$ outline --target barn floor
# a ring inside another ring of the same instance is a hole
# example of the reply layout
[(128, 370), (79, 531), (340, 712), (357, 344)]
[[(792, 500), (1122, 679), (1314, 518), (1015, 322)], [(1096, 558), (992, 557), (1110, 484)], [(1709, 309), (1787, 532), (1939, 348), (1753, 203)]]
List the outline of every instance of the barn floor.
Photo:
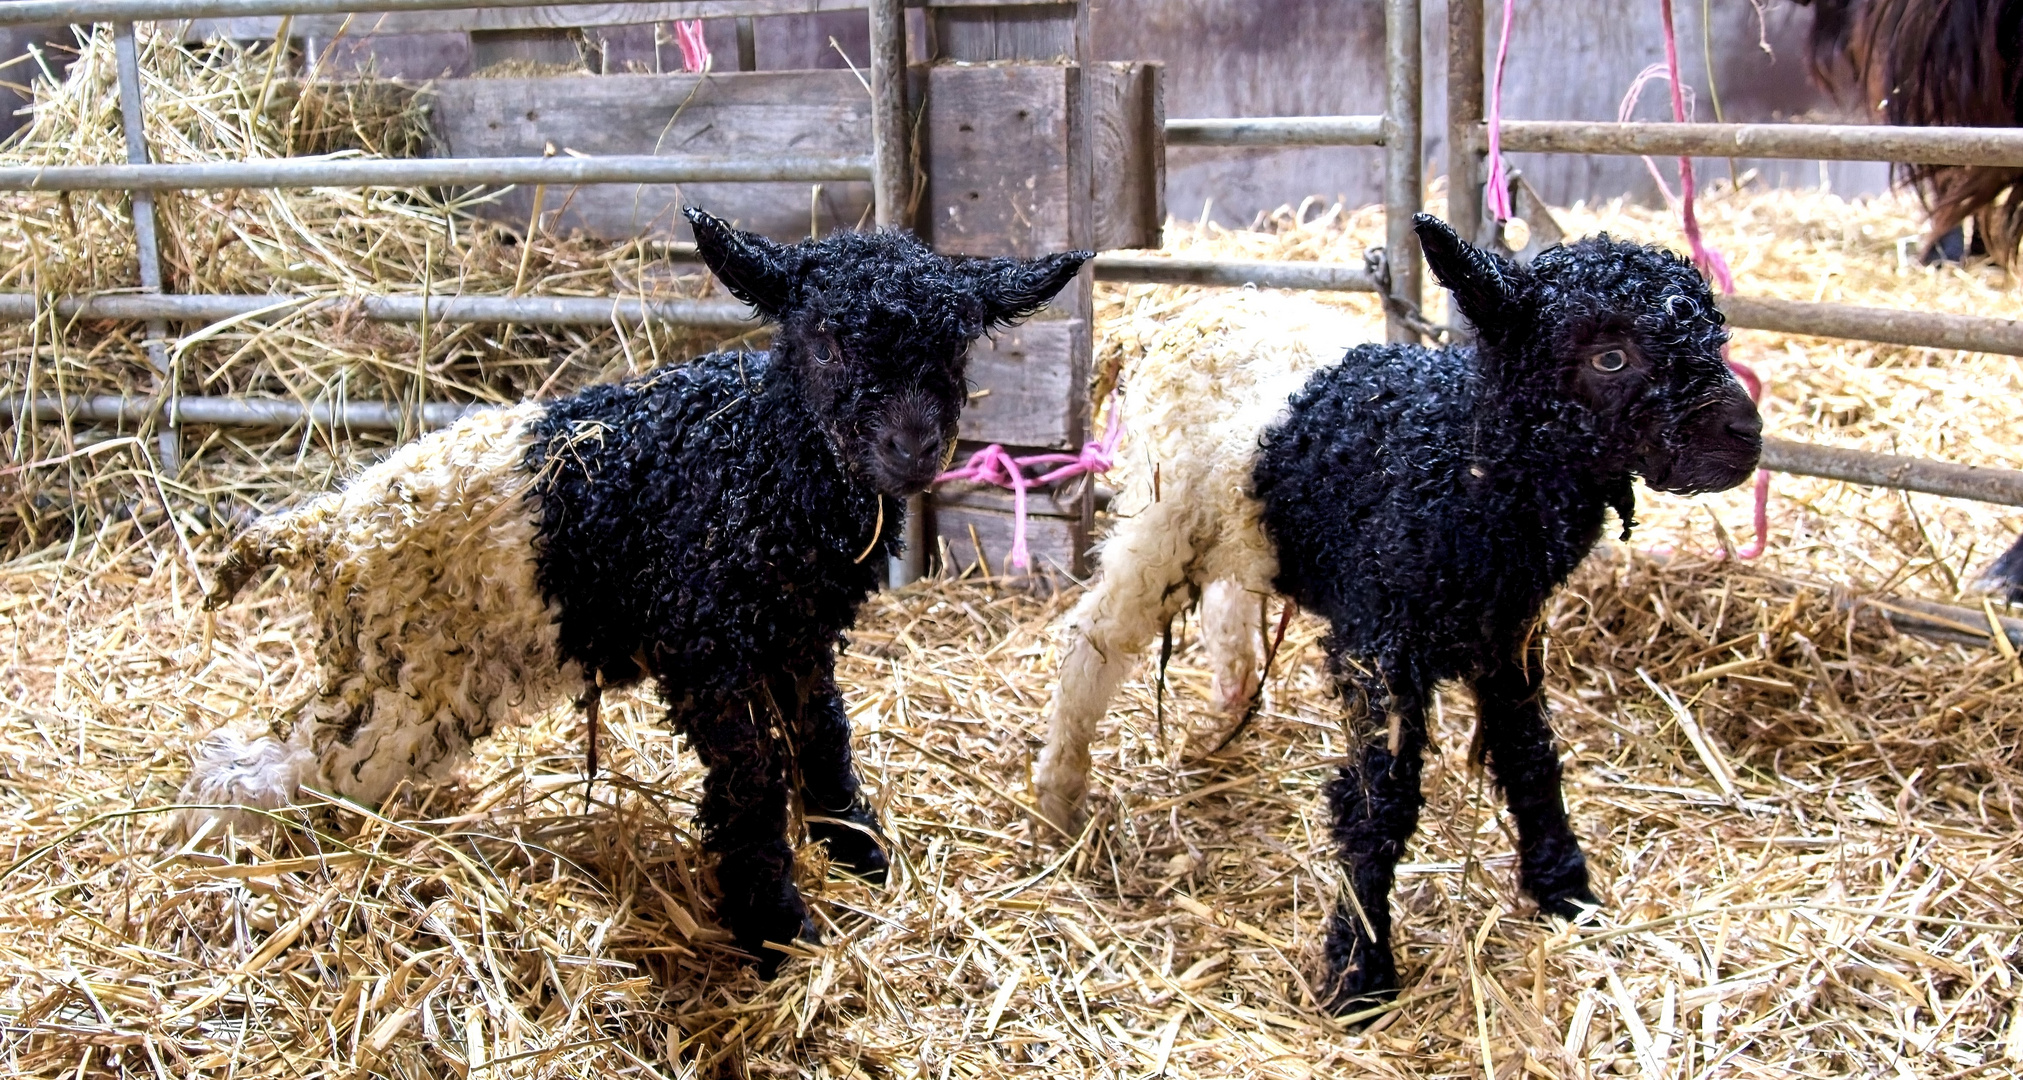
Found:
[[(1492, 790), (1469, 765), (1466, 697), (1443, 697), (1425, 819), (1394, 901), (1407, 991), (1400, 1008), (1353, 1035), (1315, 1009), (1316, 933), (1334, 887), (1316, 789), (1343, 748), (1307, 621), (1295, 622), (1260, 719), (1219, 758), (1196, 760), (1217, 731), (1190, 626), (1182, 630), (1160, 732), (1145, 677), (1131, 682), (1098, 743), (1095, 827), (1074, 841), (1036, 835), (1022, 812), (1056, 650), (1048, 629), (1076, 593), (1041, 596), (980, 576), (927, 583), (873, 600), (842, 663), (864, 768), (899, 855), (887, 887), (826, 880), (813, 849), (804, 876), (830, 941), (761, 985), (718, 945), (688, 827), (699, 771), (639, 697), (607, 702), (607, 767), (586, 808), (580, 720), (559, 710), (491, 743), (458, 785), (405, 793), (380, 815), (324, 807), (312, 838), (182, 848), (168, 815), (195, 735), (231, 718), (270, 716), (309, 689), (307, 622), (275, 587), (207, 620), (191, 569), (217, 552), (215, 534), (132, 517), (0, 566), (0, 614), (12, 631), (0, 664), (0, 1049), (10, 1074), (40, 1076), (440, 1076), (1199, 1077), (1363, 1074), (1390, 1077), (2000, 1076), (2023, 1069), (2023, 875), (2019, 870), (2023, 665), (1994, 651), (1902, 637), (1857, 597), (1901, 593), (1980, 607), (1965, 581), (2023, 526), (2016, 512), (1780, 476), (1772, 490), (1770, 554), (1750, 564), (1719, 556), (1747, 536), (1747, 493), (1682, 500), (1644, 493), (1646, 526), (1631, 544), (1607, 543), (1549, 611), (1549, 685), (1568, 761), (1568, 799), (1610, 908), (1595, 926), (1542, 925), (1513, 884), (1512, 841)], [(1766, 375), (1773, 435), (2017, 467), (2023, 377), (2018, 360), (1739, 334), (1736, 353)], [(1907, 268), (1896, 243), (1917, 230), (1906, 203), (1749, 191), (1710, 196), (1703, 213), (1747, 291), (2016, 316), (2023, 301), (1999, 272)], [(1380, 230), (1373, 214), (1333, 212), (1241, 234), (1176, 227), (1171, 249), (1229, 256), (1355, 259)], [(1103, 288), (1099, 354), (1127, 374), (1152, 319), (1184, 317), (1191, 289)], [(1564, 225), (1678, 241), (1664, 214), (1610, 206), (1567, 211)]]

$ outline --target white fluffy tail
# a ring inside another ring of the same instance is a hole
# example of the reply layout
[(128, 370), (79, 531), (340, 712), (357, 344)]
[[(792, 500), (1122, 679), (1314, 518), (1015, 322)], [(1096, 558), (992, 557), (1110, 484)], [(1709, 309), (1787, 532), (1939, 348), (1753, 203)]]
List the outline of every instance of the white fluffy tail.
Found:
[(271, 811), (292, 804), (314, 760), (308, 749), (268, 736), (250, 737), (225, 727), (203, 738), (194, 750), (192, 772), (179, 797), (179, 802), (204, 805), (183, 811), (182, 825), (192, 835), (209, 820), (243, 831), (256, 831), (271, 821), (264, 816), (208, 807), (237, 806)]

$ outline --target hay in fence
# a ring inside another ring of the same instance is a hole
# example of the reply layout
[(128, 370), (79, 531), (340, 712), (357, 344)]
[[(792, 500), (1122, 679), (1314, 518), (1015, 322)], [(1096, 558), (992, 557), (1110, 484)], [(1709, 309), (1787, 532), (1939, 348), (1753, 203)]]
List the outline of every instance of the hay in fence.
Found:
[[(1632, 545), (1608, 543), (1548, 609), (1548, 687), (1568, 757), (1568, 800), (1610, 909), (1594, 927), (1541, 925), (1515, 887), (1512, 844), (1492, 790), (1467, 762), (1471, 720), (1464, 694), (1440, 697), (1424, 825), (1400, 871), (1398, 944), (1407, 990), (1399, 1008), (1352, 1034), (1313, 1006), (1318, 930), (1335, 885), (1317, 786), (1344, 748), (1309, 620), (1295, 623), (1254, 726), (1215, 761), (1193, 760), (1219, 726), (1189, 627), (1171, 669), (1163, 739), (1144, 675), (1129, 681), (1097, 743), (1093, 828), (1073, 841), (1035, 835), (1023, 808), (1057, 654), (1050, 628), (1075, 594), (1043, 598), (999, 579), (937, 580), (873, 598), (840, 664), (865, 774), (896, 848), (889, 885), (826, 879), (819, 849), (806, 850), (802, 877), (829, 941), (764, 985), (735, 963), (708, 917), (709, 876), (689, 830), (701, 773), (644, 695), (606, 698), (607, 776), (585, 792), (579, 717), (557, 709), (489, 741), (458, 784), (403, 792), (378, 812), (312, 806), (295, 836), (183, 846), (166, 824), (194, 736), (229, 719), (272, 716), (313, 688), (307, 619), (285, 589), (260, 590), (207, 620), (196, 587), (226, 529), (200, 518), (212, 494), (270, 505), (318, 488), (383, 445), (239, 433), (205, 444), (179, 477), (162, 477), (79, 429), (27, 445), (74, 458), (9, 473), (14, 498), (70, 500), (90, 488), (144, 507), (16, 542), (0, 571), (0, 619), (12, 632), (0, 665), (0, 1052), (11, 1074), (38, 1076), (519, 1076), (1116, 1077), (1896, 1075), (1964, 1080), (2023, 1068), (2023, 882), (2017, 863), (2023, 667), (1999, 652), (1902, 637), (1862, 597), (1897, 591), (1978, 604), (1963, 579), (2023, 522), (2011, 511), (1796, 478), (1777, 479), (1770, 555), (1751, 565), (1718, 556), (1747, 518), (1743, 496), (1643, 497), (1646, 525)], [(1767, 373), (1774, 434), (2013, 466), (2023, 398), (2015, 359), (1740, 334), (1737, 353)], [(1891, 249), (1919, 223), (1905, 202), (1749, 190), (1712, 196), (1704, 216), (1752, 292), (1997, 314), (2023, 306), (1998, 272), (1906, 267)], [(1354, 261), (1382, 233), (1374, 212), (1332, 210), (1236, 231), (1174, 227), (1174, 252)], [(264, 336), (219, 379), (234, 389), (373, 374), (369, 351), (322, 327)], [(1155, 322), (1186, 318), (1194, 289), (1108, 285), (1099, 290), (1099, 353), (1126, 382)], [(213, 218), (266, 230), (292, 212), (305, 228), (277, 246), (313, 249), (350, 213), (412, 238), (398, 212), (325, 191), (246, 202)], [(115, 326), (79, 326), (42, 345), (69, 381), (144, 394), (153, 379)], [(1567, 210), (1564, 223), (1677, 242), (1663, 213), (1616, 206)], [(630, 364), (616, 335), (575, 341), (586, 372)], [(542, 281), (611, 288), (613, 262), (582, 248), (584, 278), (544, 269)], [(48, 232), (35, 234), (50, 258), (96, 264)], [(106, 246), (117, 237), (117, 202), (94, 209)], [(6, 371), (19, 381), (32, 354), (11, 338)], [(1376, 321), (1369, 297), (1334, 302)]]

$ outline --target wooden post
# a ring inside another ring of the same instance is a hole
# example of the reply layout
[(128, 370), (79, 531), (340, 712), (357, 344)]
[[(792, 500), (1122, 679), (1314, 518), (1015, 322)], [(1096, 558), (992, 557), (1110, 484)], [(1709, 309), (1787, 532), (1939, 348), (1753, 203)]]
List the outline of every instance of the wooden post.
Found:
[[(912, 165), (909, 140), (910, 126), (906, 100), (907, 78), (907, 30), (903, 0), (870, 0), (869, 9), (873, 152), (874, 221), (881, 230), (909, 227), (912, 198)], [(903, 554), (890, 560), (888, 580), (895, 589), (922, 577), (927, 563), (927, 498), (916, 494), (907, 500)]]
[[(938, 252), (975, 256), (1027, 256), (1097, 246), (1094, 138), (1091, 120), (1088, 5), (1075, 2), (1008, 6), (959, 6), (928, 10), (931, 44), (922, 152), (927, 178), (919, 215), (922, 227)], [(1090, 434), (1093, 272), (1088, 268), (1044, 311), (1021, 326), (975, 343), (969, 377), (987, 393), (964, 413), (962, 437), (966, 443), (1002, 443), (1015, 454), (1077, 449)], [(980, 556), (992, 574), (1004, 569), (1011, 536), (1010, 498), (1006, 492), (938, 491), (932, 502), (934, 531), (961, 562)], [(1031, 493), (1027, 534), (1034, 570), (1084, 574), (1094, 506), (1092, 485), (1075, 498), (1058, 504), (1044, 492)], [(1157, 113), (1156, 100), (1138, 111)]]
[[(1386, 255), (1392, 282), (1391, 296), (1415, 306), (1421, 302), (1421, 256), (1411, 219), (1421, 208), (1422, 191), (1421, 70), (1420, 0), (1386, 0), (1386, 58), (1387, 78), (1385, 200), (1386, 218)], [(1396, 316), (1387, 314), (1387, 339), (1394, 342), (1419, 341), (1419, 335)]]
[[(1448, 0), (1447, 58), (1447, 139), (1446, 158), (1449, 224), (1462, 236), (1480, 243), (1484, 203), (1483, 154), (1476, 147), (1474, 134), (1484, 117), (1484, 6), (1482, 0)], [(1450, 313), (1449, 324), (1458, 331), (1467, 325), (1458, 310)]]
[[(127, 160), (132, 164), (148, 165), (150, 157), (144, 126), (144, 106), (133, 23), (119, 22), (114, 24), (117, 79)], [(163, 319), (150, 319), (145, 324), (144, 350), (162, 382), (163, 420), (158, 442), (161, 468), (170, 475), (178, 472), (181, 462), (180, 438), (174, 415), (177, 388), (165, 345), (166, 328)], [(142, 291), (148, 293), (163, 292), (153, 192), (134, 190), (130, 195)]]

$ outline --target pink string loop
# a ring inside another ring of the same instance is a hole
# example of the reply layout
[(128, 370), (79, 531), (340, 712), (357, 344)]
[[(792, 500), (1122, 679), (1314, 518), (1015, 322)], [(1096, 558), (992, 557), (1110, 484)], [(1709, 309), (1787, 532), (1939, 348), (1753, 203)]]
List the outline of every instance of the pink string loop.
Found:
[(682, 54), (684, 72), (702, 72), (708, 69), (712, 57), (705, 39), (702, 20), (676, 21), (676, 40)]
[[(1508, 220), (1512, 214), (1506, 168), (1501, 149), (1500, 132), (1502, 83), (1513, 17), (1514, 0), (1505, 0), (1500, 34), (1487, 111), (1487, 162), (1488, 178), (1487, 207), (1497, 222)], [(1473, 235), (1475, 223), (1458, 223), (1466, 235)]]
[[(1036, 486), (1047, 486), (1082, 475), (1104, 474), (1112, 468), (1124, 432), (1120, 408), (1114, 395), (1109, 403), (1106, 430), (1100, 439), (1086, 443), (1077, 454), (1053, 453), (1014, 457), (998, 443), (974, 452), (961, 467), (945, 472), (936, 478), (936, 483), (961, 481), (1011, 488), (1014, 498), (1014, 528), (1009, 563), (1021, 573), (1031, 569), (1027, 537), (1027, 489)], [(1057, 466), (1035, 478), (1028, 478), (1026, 469)]]

